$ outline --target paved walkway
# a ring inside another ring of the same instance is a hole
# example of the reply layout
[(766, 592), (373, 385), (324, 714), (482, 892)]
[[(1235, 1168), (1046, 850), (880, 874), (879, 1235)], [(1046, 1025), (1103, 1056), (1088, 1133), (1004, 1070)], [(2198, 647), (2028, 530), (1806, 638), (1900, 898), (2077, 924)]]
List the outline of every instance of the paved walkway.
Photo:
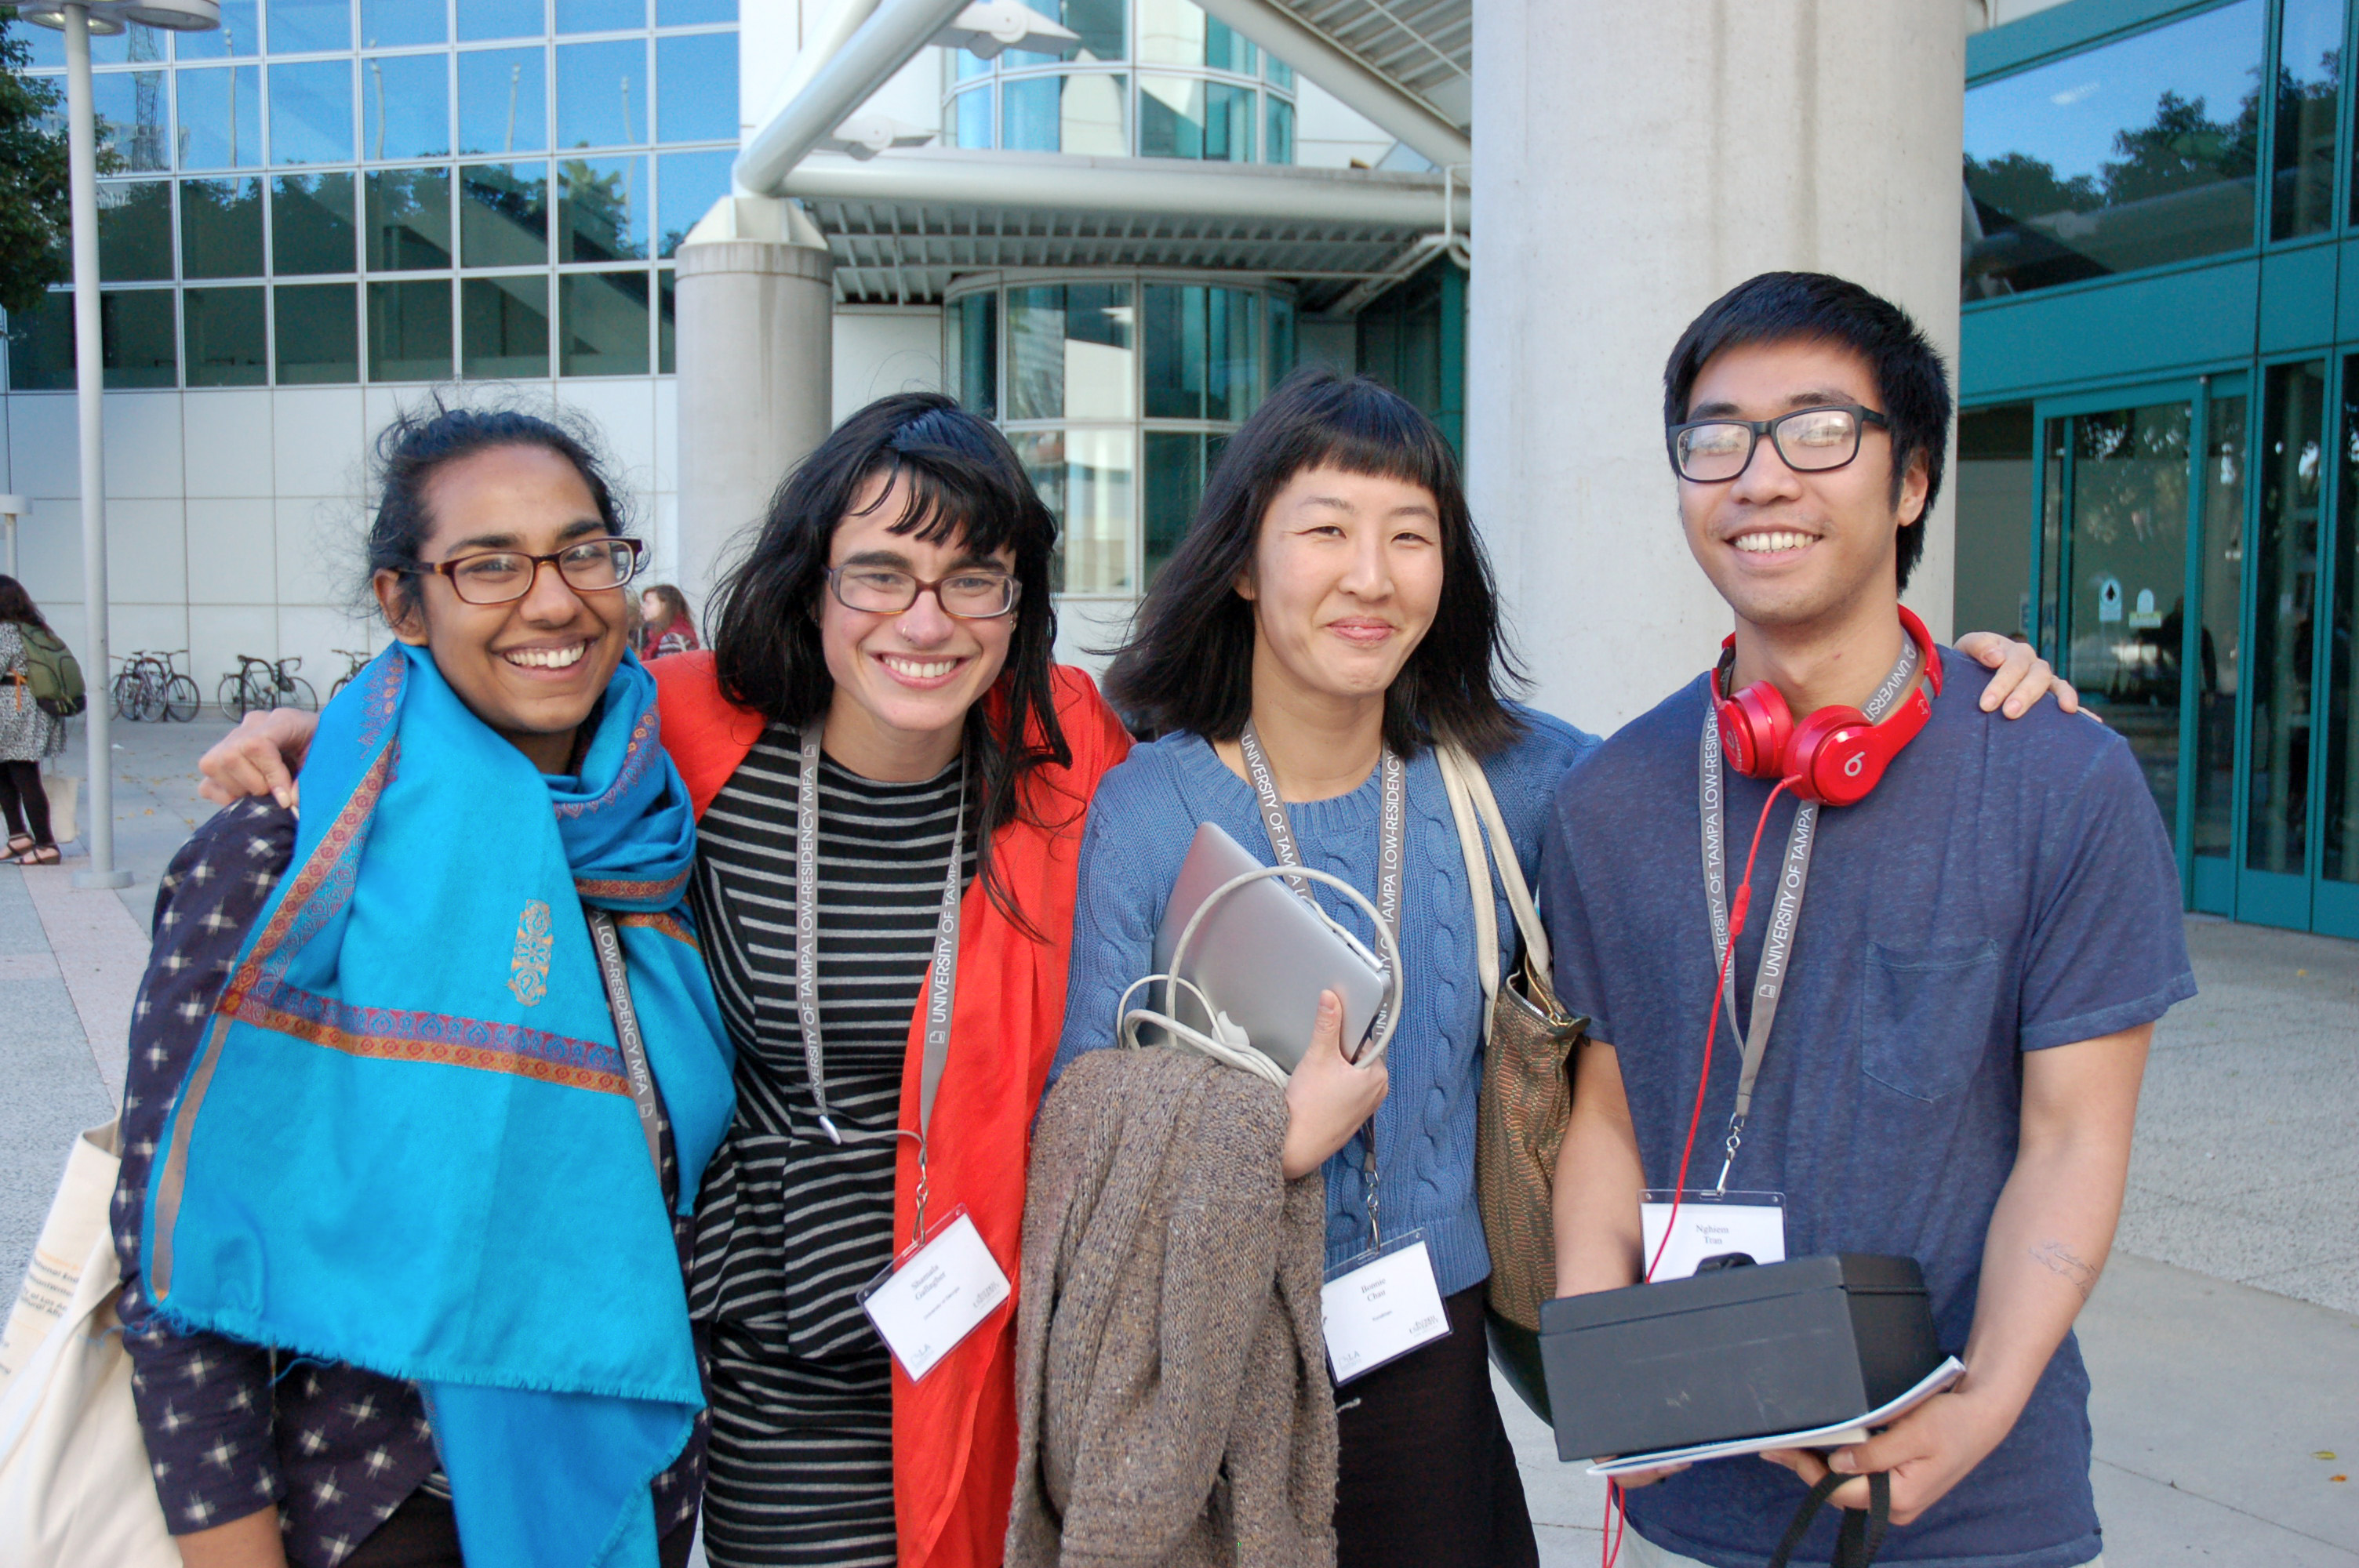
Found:
[[(2359, 1568), (2359, 1482), (2339, 1478), (2359, 1473), (2359, 945), (2193, 918), (2188, 930), (2202, 994), (2164, 1021), (2148, 1072), (2120, 1245), (2080, 1325), (2094, 1386), (2095, 1486), (2111, 1568), (2200, 1563), (2275, 1568)], [(194, 795), (193, 757), (227, 727), (217, 720), (189, 726), (116, 726), (117, 860), (137, 881), (121, 894), (72, 889), (75, 854), (59, 870), (0, 869), (0, 1278), (20, 1275), (72, 1135), (110, 1117), (122, 1081), (125, 1027), (144, 960), (155, 880), (187, 832), (212, 809)], [(1550, 1435), (1502, 1390), (1548, 1565), (1597, 1561), (1603, 1487), (1555, 1460)]]

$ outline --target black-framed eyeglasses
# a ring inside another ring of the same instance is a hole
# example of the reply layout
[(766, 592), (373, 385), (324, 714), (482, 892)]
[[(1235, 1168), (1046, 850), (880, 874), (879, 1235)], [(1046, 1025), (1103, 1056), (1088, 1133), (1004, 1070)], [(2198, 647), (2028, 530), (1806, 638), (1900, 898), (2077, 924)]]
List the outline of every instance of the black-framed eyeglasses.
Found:
[(558, 552), (539, 555), (513, 551), (471, 553), (420, 566), (417, 571), (447, 576), (461, 600), (476, 605), (495, 605), (522, 600), (531, 592), (542, 564), (554, 565), (567, 585), (580, 593), (620, 589), (638, 574), (646, 547), (643, 541), (621, 537), (603, 537), (577, 542)]
[(1781, 460), (1794, 471), (1825, 471), (1842, 468), (1856, 459), (1865, 427), (1891, 428), (1886, 416), (1857, 405), (1821, 406), (1797, 410), (1771, 420), (1753, 421), (1721, 419), (1698, 420), (1669, 426), (1667, 436), (1669, 455), (1676, 472), (1690, 482), (1706, 483), (1733, 481), (1747, 469), (1761, 437), (1767, 434)]
[(967, 568), (933, 579), (923, 579), (908, 571), (882, 566), (854, 565), (827, 568), (827, 577), (836, 599), (849, 608), (867, 613), (897, 614), (910, 608), (920, 592), (933, 590), (945, 614), (961, 619), (995, 619), (1012, 612), (1019, 595), (1020, 582), (1009, 573), (985, 568)]

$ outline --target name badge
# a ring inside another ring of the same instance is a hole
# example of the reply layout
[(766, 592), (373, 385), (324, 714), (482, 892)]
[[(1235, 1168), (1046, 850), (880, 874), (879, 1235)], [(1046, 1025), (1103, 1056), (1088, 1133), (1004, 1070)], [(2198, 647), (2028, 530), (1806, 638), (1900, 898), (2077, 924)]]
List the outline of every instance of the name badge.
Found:
[(1387, 1247), (1355, 1258), (1332, 1271), (1322, 1291), (1323, 1334), (1335, 1382), (1340, 1386), (1451, 1333), (1427, 1245), (1414, 1231)]
[(1662, 1245), (1666, 1232), (1671, 1226), (1672, 1191), (1646, 1190), (1642, 1204), (1642, 1260), (1651, 1263), (1661, 1248), (1661, 1259), (1651, 1277), (1657, 1282), (1692, 1276), (1706, 1260), (1741, 1255), (1757, 1265), (1786, 1261), (1783, 1195), (1777, 1193), (1685, 1191), (1679, 1194), (1676, 1229), (1667, 1248)]
[(912, 1382), (922, 1379), (1012, 1294), (1009, 1282), (962, 1205), (933, 1237), (909, 1249), (884, 1273), (860, 1292), (861, 1305)]

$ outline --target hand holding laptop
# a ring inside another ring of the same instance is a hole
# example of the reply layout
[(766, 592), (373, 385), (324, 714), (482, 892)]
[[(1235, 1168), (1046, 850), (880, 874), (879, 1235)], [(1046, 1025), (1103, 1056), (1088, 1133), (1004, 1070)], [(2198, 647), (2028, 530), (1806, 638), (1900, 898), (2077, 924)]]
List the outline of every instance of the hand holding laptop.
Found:
[(1380, 1059), (1363, 1067), (1347, 1059), (1342, 1048), (1343, 1003), (1332, 989), (1321, 991), (1311, 1042), (1288, 1079), (1286, 1094), (1289, 1119), (1282, 1165), (1287, 1180), (1295, 1180), (1317, 1169), (1346, 1144), (1375, 1112), (1388, 1089), (1387, 1069)]

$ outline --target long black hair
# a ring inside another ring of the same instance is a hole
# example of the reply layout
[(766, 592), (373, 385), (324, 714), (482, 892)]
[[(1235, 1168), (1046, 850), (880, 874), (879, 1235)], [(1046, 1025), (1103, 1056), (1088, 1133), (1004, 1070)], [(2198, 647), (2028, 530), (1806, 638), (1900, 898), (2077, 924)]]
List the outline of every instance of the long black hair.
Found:
[(0, 574), (0, 621), (37, 628), (54, 638), (55, 634), (21, 582), (13, 577)]
[(1384, 728), (1386, 744), (1405, 758), (1435, 741), (1452, 741), (1483, 756), (1516, 740), (1523, 724), (1502, 700), (1502, 687), (1519, 692), (1526, 684), (1500, 622), (1492, 571), (1465, 501), (1456, 454), (1435, 424), (1406, 398), (1372, 380), (1312, 366), (1289, 374), (1229, 441), (1209, 480), (1191, 526), (1143, 601), (1106, 677), (1107, 692), (1121, 712), (1155, 730), (1185, 730), (1212, 741), (1234, 739), (1250, 716), (1256, 627), (1253, 607), (1234, 587), (1252, 568), (1265, 515), (1276, 495), (1299, 473), (1319, 466), (1392, 479), (1428, 490), (1437, 507), (1444, 576), (1435, 619), (1386, 692)]
[(821, 719), (833, 694), (818, 616), (834, 534), (870, 480), (902, 480), (908, 504), (890, 530), (931, 545), (958, 541), (976, 557), (1010, 551), (1019, 589), (1006, 663), (990, 692), (966, 713), (965, 736), (980, 825), (978, 871), (988, 895), (1013, 921), (1031, 931), (993, 868), (990, 838), (1000, 826), (1035, 809), (1021, 784), (1027, 774), (1044, 764), (1070, 765), (1072, 756), (1056, 715), (1052, 672), (1055, 620), (1049, 579), (1058, 527), (1001, 432), (944, 395), (915, 392), (881, 398), (851, 416), (785, 477), (759, 525), (707, 602), (708, 630), (723, 695), (775, 723), (801, 727)]
[(580, 474), (605, 525), (617, 535), (627, 533), (627, 520), (593, 450), (594, 438), (586, 427), (572, 428), (544, 416), (521, 411), (446, 407), (438, 397), (428, 407), (402, 411), (379, 434), (375, 444), (376, 503), (366, 536), (364, 584), (382, 569), (401, 574), (396, 599), (406, 613), (414, 611), (419, 600), (417, 577), (423, 549), (435, 525), (426, 497), (433, 478), (449, 464), (489, 449), (515, 446), (542, 448), (566, 460)]

